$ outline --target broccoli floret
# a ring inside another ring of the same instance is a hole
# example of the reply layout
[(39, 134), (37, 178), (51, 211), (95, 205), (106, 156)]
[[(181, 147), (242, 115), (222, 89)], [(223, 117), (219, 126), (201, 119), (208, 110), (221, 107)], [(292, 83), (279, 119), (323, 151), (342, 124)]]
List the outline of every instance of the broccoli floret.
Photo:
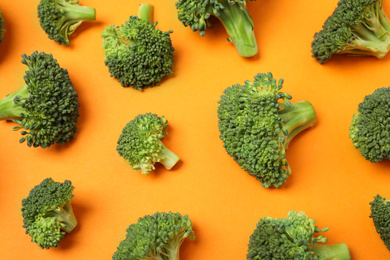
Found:
[(123, 25), (118, 26), (112, 25), (105, 27), (102, 33), (105, 64), (108, 68), (111, 75), (119, 81), (123, 87), (127, 87), (131, 86), (135, 89), (140, 90), (158, 85), (164, 77), (169, 75), (173, 72), (172, 67), (174, 60), (173, 54), (174, 50), (171, 40), (170, 35), (173, 31), (164, 32), (156, 28), (157, 22), (153, 22), (154, 7), (149, 4), (141, 4), (138, 11), (138, 16), (130, 16), (129, 20)]
[(330, 228), (324, 228), (320, 229), (315, 225), (316, 221), (310, 218), (303, 212), (290, 211), (287, 217), (277, 219), (269, 217), (262, 218), (257, 224), (257, 228), (250, 237), (250, 241), (248, 245), (248, 249), (247, 260), (257, 260), (261, 259), (268, 260), (274, 259), (293, 260), (297, 259), (302, 260), (329, 260), (333, 259), (344, 260), (350, 260), (351, 256), (347, 245), (342, 243), (326, 245), (321, 243), (327, 243), (327, 238), (321, 235), (315, 237), (317, 233), (326, 231)]
[(352, 140), (353, 144), (368, 161), (377, 162), (386, 159), (390, 159), (390, 139), (388, 126), (390, 118), (390, 87), (388, 88), (380, 88), (374, 91), (374, 93), (365, 97), (358, 107), (358, 113), (353, 115), (353, 118), (351, 123), (349, 136)]
[(146, 114), (138, 115), (124, 127), (118, 141), (117, 150), (120, 156), (122, 156), (135, 170), (139, 171), (143, 174), (147, 175), (156, 168), (154, 165), (157, 162), (161, 163), (166, 169), (170, 170), (181, 158), (167, 148), (161, 141), (167, 133), (166, 128), (168, 125), (168, 121), (164, 116), (159, 117), (155, 114), (148, 113)]
[[(286, 150), (291, 140), (300, 132), (314, 124), (316, 120), (316, 116), (313, 106), (307, 101), (302, 101), (290, 103), (291, 95), (278, 91), (282, 88), (283, 80), (280, 79), (278, 85), (270, 72), (267, 74), (257, 74), (254, 79), (254, 82), (246, 81), (244, 85), (234, 85), (226, 89), (221, 97), (218, 110), (220, 137), (224, 141), (224, 146), (227, 152), (241, 167), (244, 170), (261, 182), (263, 187), (273, 187), (278, 188), (286, 182), (287, 177), (291, 174), (291, 170), (286, 158)], [(283, 103), (279, 103), (279, 99), (283, 100)]]
[(20, 144), (27, 140), (27, 145), (29, 146), (46, 148), (56, 143), (63, 144), (73, 139), (77, 129), (76, 125), (79, 115), (78, 108), (79, 110), (78, 96), (73, 86), (66, 69), (61, 68), (51, 54), (39, 53), (35, 51), (30, 57), (23, 53), (22, 63), (27, 66), (24, 78), (26, 84), (17, 91), (9, 94), (0, 101), (0, 120), (11, 120), (17, 124), (12, 130), (25, 129), (20, 133), (24, 136), (20, 139)]
[(129, 226), (127, 230), (126, 239), (121, 241), (116, 251), (113, 256), (113, 260), (144, 260), (148, 259), (163, 260), (179, 260), (179, 251), (180, 247), (186, 238), (193, 240), (195, 239), (194, 233), (192, 229), (193, 224), (187, 215), (183, 216), (179, 213), (174, 213), (170, 212), (166, 213), (162, 212), (162, 213), (157, 212), (157, 213), (139, 218), (137, 223)]
[(83, 21), (91, 21), (96, 20), (96, 15), (95, 8), (80, 6), (78, 0), (41, 0), (38, 6), (38, 17), (40, 20), (40, 24), (43, 30), (47, 33), (49, 38), (55, 41), (59, 44), (64, 44), (69, 47), (69, 38)]
[(194, 31), (199, 31), (200, 35), (204, 36), (206, 28), (211, 26), (209, 19), (212, 15), (213, 16), (219, 19), (223, 25), (229, 37), (227, 40), (233, 43), (239, 54), (244, 57), (252, 57), (258, 53), (258, 48), (253, 28), (254, 26), (253, 21), (248, 11), (246, 4), (247, 1), (255, 1), (253, 0), (179, 0), (176, 4), (179, 19), (185, 26), (189, 26)]
[(319, 32), (315, 33), (312, 45), (312, 56), (322, 63), (326, 62), (333, 54), (342, 54), (366, 56), (374, 56), (380, 59), (386, 55), (390, 48), (390, 22), (382, 7), (383, 0), (340, 0), (332, 15), (324, 22), (323, 29)]
[(48, 249), (52, 247), (58, 247), (60, 241), (64, 238), (65, 234), (71, 232), (78, 224), (71, 205), (71, 200), (74, 195), (72, 194), (74, 187), (69, 180), (66, 180), (62, 183), (56, 182), (51, 178), (47, 178), (31, 190), (27, 198), (22, 200), (22, 205), (23, 227), (26, 228), (26, 234), (30, 235), (32, 239), (31, 241), (36, 243), (43, 249)]
[(384, 198), (379, 195), (377, 195), (372, 202), (370, 202), (371, 211), (370, 218), (372, 218), (375, 227), (377, 232), (380, 236), (389, 251), (390, 249), (390, 202)]
[(5, 21), (3, 15), (3, 14), (0, 10), (0, 42), (1, 44), (4, 39), (4, 35), (6, 30), (5, 29)]

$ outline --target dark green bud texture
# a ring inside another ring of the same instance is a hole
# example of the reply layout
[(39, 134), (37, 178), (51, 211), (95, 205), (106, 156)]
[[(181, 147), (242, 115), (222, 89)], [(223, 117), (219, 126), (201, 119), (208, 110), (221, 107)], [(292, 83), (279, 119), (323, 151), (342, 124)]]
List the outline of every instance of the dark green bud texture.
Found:
[(310, 103), (306, 101), (290, 103), (291, 95), (279, 91), (282, 87), (283, 82), (282, 78), (277, 84), (271, 73), (267, 74), (259, 74), (255, 76), (254, 82), (246, 81), (244, 85), (234, 85), (226, 89), (221, 97), (218, 110), (220, 137), (224, 141), (224, 146), (227, 152), (241, 167), (244, 170), (261, 182), (263, 187), (279, 187), (285, 183), (287, 178), (291, 173), (289, 165), (286, 159), (285, 152), (290, 141), (297, 133), (314, 124), (315, 120), (315, 113)]
[(379, 195), (375, 195), (374, 200), (370, 203), (371, 211), (370, 218), (372, 218), (375, 227), (377, 232), (380, 236), (389, 251), (390, 249), (390, 202), (381, 196)]
[(23, 55), (22, 63), (27, 66), (24, 78), (26, 85), (19, 90), (0, 100), (0, 119), (10, 119), (19, 125), (14, 130), (24, 129), (20, 132), (23, 136), (19, 142), (27, 142), (27, 146), (40, 147), (45, 148), (57, 143), (63, 144), (73, 139), (77, 129), (76, 125), (79, 115), (78, 111), (79, 107), (78, 96), (73, 86), (66, 69), (62, 69), (51, 54), (34, 52), (31, 56)]
[(105, 28), (102, 33), (105, 64), (108, 68), (111, 75), (119, 81), (123, 87), (131, 87), (140, 90), (158, 85), (164, 77), (172, 74), (173, 55), (174, 49), (171, 41), (170, 34), (173, 31), (164, 32), (156, 28), (157, 22), (153, 24), (136, 16), (131, 16), (127, 22), (123, 25), (117, 26), (111, 25)]
[(386, 159), (390, 159), (390, 134), (389, 130), (390, 120), (390, 88), (380, 88), (375, 90), (373, 94), (367, 95), (358, 107), (358, 113), (354, 115), (351, 123), (349, 136), (352, 140), (353, 144), (361, 153), (366, 159), (372, 162), (377, 162)]
[(160, 213), (159, 212), (152, 215), (148, 215), (138, 219), (138, 222), (129, 226), (127, 232), (125, 240), (121, 241), (113, 257), (113, 260), (127, 260), (150, 259), (173, 260), (179, 260), (179, 250), (181, 245), (184, 241), (186, 239), (194, 240), (195, 238), (192, 228), (193, 224), (187, 215), (183, 216), (179, 213), (164, 212)]
[(23, 227), (26, 228), (26, 234), (30, 235), (33, 242), (37, 243), (41, 248), (46, 249), (59, 246), (59, 242), (64, 236), (68, 232), (72, 231), (77, 224), (77, 220), (75, 219), (71, 205), (72, 193), (74, 188), (70, 181), (66, 180), (63, 183), (59, 182), (55, 182), (52, 178), (47, 178), (31, 190), (27, 198), (23, 199), (22, 204)]

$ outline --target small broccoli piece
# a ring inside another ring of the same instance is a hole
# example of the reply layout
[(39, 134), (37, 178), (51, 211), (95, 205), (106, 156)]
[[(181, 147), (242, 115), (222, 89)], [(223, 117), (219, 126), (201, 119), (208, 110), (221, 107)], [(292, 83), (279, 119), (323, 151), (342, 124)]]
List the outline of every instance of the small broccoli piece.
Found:
[(372, 218), (375, 227), (377, 232), (380, 236), (389, 251), (390, 249), (390, 204), (389, 200), (387, 200), (379, 195), (377, 195), (372, 202), (370, 202), (371, 211), (370, 218)]
[(343, 54), (365, 56), (374, 56), (380, 59), (386, 55), (390, 48), (390, 22), (384, 11), (382, 6), (383, 0), (363, 0), (359, 1), (353, 0), (340, 0), (332, 15), (324, 22), (323, 29), (319, 32), (315, 33), (312, 45), (312, 56), (322, 63), (326, 62), (333, 54)]
[(55, 41), (59, 44), (64, 44), (69, 47), (69, 38), (80, 25), (83, 21), (91, 21), (96, 20), (96, 15), (95, 8), (80, 6), (78, 0), (41, 0), (38, 6), (38, 17), (40, 20), (40, 24), (43, 30), (47, 33), (49, 38)]
[(20, 133), (24, 136), (20, 139), (20, 144), (27, 140), (27, 145), (29, 146), (46, 148), (56, 143), (63, 144), (73, 139), (74, 134), (77, 130), (76, 124), (79, 115), (78, 110), (79, 109), (78, 96), (73, 86), (66, 69), (61, 68), (51, 54), (34, 52), (29, 56), (23, 54), (22, 63), (27, 66), (24, 78), (26, 84), (17, 91), (9, 94), (0, 101), (0, 120), (11, 120), (17, 124), (12, 130), (25, 129)]
[(350, 260), (351, 256), (347, 245), (343, 243), (326, 245), (321, 243), (327, 243), (327, 238), (321, 235), (314, 237), (320, 232), (325, 232), (330, 228), (324, 228), (320, 229), (315, 225), (316, 221), (310, 218), (303, 212), (290, 211), (287, 217), (277, 219), (269, 217), (262, 218), (257, 224), (257, 228), (251, 236), (249, 241), (247, 259), (250, 260), (267, 259), (300, 260), (329, 260), (333, 259), (344, 260)]
[(223, 25), (229, 37), (227, 40), (233, 43), (239, 54), (244, 57), (252, 57), (258, 53), (258, 48), (253, 28), (254, 26), (253, 21), (248, 11), (246, 4), (247, 1), (255, 1), (253, 0), (179, 0), (176, 4), (179, 19), (185, 26), (189, 26), (194, 31), (199, 31), (200, 35), (204, 36), (206, 28), (211, 26), (209, 19), (212, 15), (213, 16), (219, 19)]
[(157, 22), (153, 22), (154, 7), (149, 4), (141, 4), (138, 11), (138, 16), (130, 16), (129, 20), (123, 25), (118, 26), (112, 25), (105, 27), (101, 35), (103, 39), (103, 48), (105, 60), (105, 64), (108, 68), (111, 75), (119, 81), (123, 87), (127, 87), (131, 86), (135, 89), (140, 90), (158, 85), (164, 77), (172, 74), (173, 55), (174, 49), (171, 41), (170, 34), (173, 31), (163, 32), (156, 28)]
[(366, 159), (372, 162), (377, 162), (386, 159), (390, 159), (390, 139), (388, 126), (390, 121), (390, 87), (388, 88), (380, 88), (374, 91), (374, 93), (365, 97), (358, 107), (358, 113), (353, 115), (353, 118), (351, 123), (349, 136), (355, 146)]
[(5, 28), (5, 21), (3, 15), (3, 14), (0, 10), (0, 45), (4, 39), (4, 35), (6, 31)]
[(74, 188), (69, 180), (65, 180), (63, 183), (57, 182), (50, 178), (47, 178), (31, 190), (27, 198), (22, 200), (22, 205), (23, 227), (26, 228), (26, 234), (30, 235), (32, 239), (31, 241), (36, 243), (43, 249), (48, 249), (52, 247), (58, 247), (60, 241), (64, 238), (65, 234), (71, 232), (78, 224), (71, 205), (71, 200), (74, 195), (72, 193)]
[(124, 127), (118, 141), (117, 150), (120, 156), (122, 156), (135, 170), (139, 171), (143, 174), (147, 175), (155, 168), (154, 164), (157, 162), (161, 163), (166, 169), (170, 170), (181, 158), (167, 148), (161, 141), (167, 133), (166, 128), (168, 125), (168, 121), (164, 116), (159, 117), (155, 114), (149, 113), (137, 116)]
[(179, 253), (180, 247), (186, 238), (193, 240), (195, 239), (194, 233), (192, 229), (193, 224), (187, 215), (183, 216), (179, 213), (174, 213), (170, 212), (166, 213), (162, 212), (162, 213), (157, 212), (157, 213), (139, 218), (137, 223), (129, 226), (127, 232), (125, 240), (121, 241), (116, 251), (113, 256), (113, 260), (145, 260), (149, 259), (162, 260), (179, 260)]
[[(241, 167), (244, 170), (261, 182), (263, 187), (273, 187), (278, 188), (286, 182), (287, 177), (291, 174), (291, 170), (286, 158), (286, 150), (290, 142), (298, 133), (315, 124), (316, 116), (314, 109), (308, 101), (302, 101), (290, 103), (291, 96), (286, 93), (278, 92), (282, 87), (283, 82), (282, 78), (277, 84), (271, 73), (266, 74), (256, 74), (254, 82), (246, 81), (244, 86), (238, 84), (226, 89), (221, 97), (218, 110), (220, 137), (224, 141), (224, 146), (227, 152)], [(280, 98), (285, 103), (279, 103)]]

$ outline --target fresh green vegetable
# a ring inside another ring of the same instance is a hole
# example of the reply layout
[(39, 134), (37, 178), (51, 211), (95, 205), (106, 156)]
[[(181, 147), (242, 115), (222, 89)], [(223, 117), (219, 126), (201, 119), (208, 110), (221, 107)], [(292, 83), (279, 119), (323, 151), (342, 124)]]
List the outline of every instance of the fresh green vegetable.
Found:
[(377, 162), (386, 159), (390, 159), (390, 135), (388, 126), (390, 122), (390, 87), (388, 88), (380, 88), (374, 91), (372, 95), (367, 95), (358, 107), (358, 113), (353, 115), (353, 118), (351, 123), (349, 136), (352, 140), (353, 144), (368, 161)]
[(0, 10), (0, 42), (1, 44), (4, 39), (4, 35), (6, 30), (5, 29), (5, 21), (3, 15), (3, 14)]
[(26, 141), (28, 146), (39, 147), (46, 148), (56, 143), (63, 144), (73, 139), (77, 129), (76, 125), (79, 115), (78, 108), (79, 110), (78, 96), (69, 77), (67, 70), (60, 67), (55, 58), (50, 54), (34, 52), (29, 56), (23, 54), (22, 63), (27, 66), (24, 78), (26, 84), (17, 91), (9, 94), (4, 98), (0, 100), (0, 120), (11, 120), (17, 124), (12, 130), (25, 129), (20, 133), (24, 136), (20, 139), (20, 143)]
[(326, 62), (333, 54), (342, 54), (366, 56), (374, 56), (380, 59), (384, 57), (390, 49), (390, 22), (383, 9), (383, 0), (340, 0), (332, 15), (324, 22), (323, 29), (319, 32), (315, 33), (312, 45), (312, 56), (322, 63)]
[(123, 87), (130, 87), (140, 90), (158, 85), (164, 77), (172, 73), (172, 66), (174, 59), (173, 53), (174, 49), (171, 41), (170, 34), (173, 31), (163, 32), (156, 28), (157, 22), (153, 22), (153, 6), (149, 4), (141, 4), (138, 11), (138, 16), (130, 16), (129, 20), (123, 25), (118, 26), (112, 25), (105, 27), (102, 33), (105, 64), (108, 68), (111, 76), (116, 78), (120, 82)]
[(370, 203), (371, 211), (370, 218), (372, 218), (375, 227), (377, 232), (380, 236), (389, 251), (390, 249), (390, 201), (383, 197), (379, 195), (375, 195), (374, 200)]
[(164, 116), (159, 117), (155, 114), (148, 113), (137, 116), (124, 127), (118, 141), (117, 150), (120, 156), (121, 156), (136, 170), (141, 172), (146, 175), (155, 169), (154, 163), (159, 162), (167, 169), (170, 170), (181, 158), (167, 148), (161, 141), (167, 133), (166, 128), (168, 125), (168, 121)]
[(125, 240), (121, 241), (116, 251), (113, 256), (113, 260), (145, 260), (149, 259), (160, 260), (179, 260), (179, 253), (180, 247), (186, 238), (191, 240), (195, 239), (194, 233), (192, 229), (193, 224), (187, 215), (183, 216), (179, 213), (167, 212), (169, 213), (157, 213), (139, 218), (137, 223), (129, 226), (127, 232)]
[(247, 260), (254, 260), (267, 259), (300, 260), (350, 260), (351, 258), (348, 247), (345, 243), (332, 244), (326, 245), (327, 238), (322, 235), (317, 235), (317, 233), (326, 231), (330, 228), (324, 228), (320, 229), (315, 225), (316, 221), (310, 218), (303, 212), (290, 211), (287, 217), (277, 219), (269, 217), (262, 218), (257, 224), (257, 228), (250, 237), (248, 248)]
[(246, 4), (247, 1), (254, 1), (252, 0), (179, 0), (176, 4), (179, 19), (185, 26), (189, 26), (194, 31), (199, 31), (201, 36), (205, 35), (205, 30), (212, 25), (208, 19), (213, 16), (219, 19), (223, 25), (229, 37), (228, 41), (232, 42), (241, 56), (246, 57), (250, 57), (256, 55), (258, 51), (257, 43), (253, 29), (254, 26), (253, 21), (248, 11)]
[(78, 0), (41, 0), (38, 6), (38, 16), (42, 29), (47, 33), (49, 38), (61, 44), (69, 45), (69, 38), (80, 25), (83, 21), (91, 21), (96, 20), (96, 15), (95, 8), (80, 6)]
[[(246, 81), (244, 86), (237, 84), (226, 89), (221, 97), (218, 110), (220, 137), (224, 141), (224, 146), (227, 152), (241, 167), (244, 170), (261, 182), (263, 187), (273, 187), (278, 188), (286, 182), (287, 177), (291, 174), (291, 170), (286, 158), (286, 150), (290, 142), (298, 133), (315, 124), (316, 116), (314, 109), (308, 101), (302, 101), (290, 103), (291, 95), (279, 91), (282, 87), (283, 82), (282, 78), (277, 84), (271, 73), (266, 74), (257, 74), (254, 79), (254, 82)], [(284, 103), (279, 103), (280, 99)]]
[(66, 180), (62, 183), (56, 182), (51, 178), (47, 178), (31, 190), (27, 198), (22, 200), (22, 205), (23, 227), (26, 228), (26, 234), (30, 235), (32, 239), (31, 241), (36, 243), (43, 249), (48, 249), (52, 247), (58, 247), (60, 240), (64, 239), (65, 234), (70, 232), (78, 225), (71, 204), (71, 200), (74, 195), (72, 193), (74, 188), (71, 183), (71, 181)]

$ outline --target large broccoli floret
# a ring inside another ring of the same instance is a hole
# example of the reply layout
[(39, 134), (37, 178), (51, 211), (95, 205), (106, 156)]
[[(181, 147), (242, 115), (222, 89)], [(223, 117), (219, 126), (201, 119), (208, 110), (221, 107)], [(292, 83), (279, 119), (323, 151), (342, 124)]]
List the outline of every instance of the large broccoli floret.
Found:
[(328, 227), (320, 229), (315, 225), (316, 221), (310, 218), (303, 212), (290, 211), (287, 217), (278, 219), (267, 217), (260, 219), (254, 232), (250, 237), (248, 248), (247, 260), (269, 260), (273, 259), (294, 260), (329, 260), (333, 259), (344, 260), (350, 260), (351, 258), (348, 246), (344, 243), (325, 245), (328, 239), (321, 235), (317, 236), (317, 233), (327, 231)]
[(167, 169), (170, 170), (181, 158), (167, 148), (161, 141), (167, 133), (166, 128), (168, 125), (168, 121), (164, 116), (159, 117), (155, 114), (148, 113), (137, 116), (124, 127), (118, 141), (117, 150), (120, 156), (121, 156), (136, 170), (141, 172), (146, 175), (155, 169), (154, 163), (159, 162)]
[(27, 145), (29, 146), (46, 148), (56, 143), (63, 144), (73, 139), (74, 134), (77, 130), (76, 124), (79, 115), (78, 108), (79, 110), (78, 96), (73, 86), (66, 69), (61, 68), (51, 54), (34, 52), (29, 56), (23, 54), (22, 63), (27, 66), (24, 78), (26, 84), (19, 90), (8, 95), (0, 101), (0, 120), (11, 120), (19, 125), (13, 128), (13, 130), (25, 129), (20, 133), (24, 136), (20, 139), (21, 143), (27, 140)]
[(36, 243), (43, 249), (48, 249), (52, 247), (58, 247), (60, 240), (64, 239), (65, 234), (70, 232), (78, 225), (71, 204), (71, 200), (74, 195), (72, 193), (74, 188), (71, 183), (71, 181), (66, 180), (62, 183), (56, 182), (51, 178), (47, 178), (31, 190), (27, 198), (22, 200), (22, 213), (24, 225), (23, 226), (26, 230), (26, 234), (30, 235), (32, 239), (31, 241)]
[(332, 15), (324, 22), (323, 29), (319, 32), (315, 33), (312, 45), (312, 51), (313, 57), (317, 59), (320, 63), (324, 63), (334, 54), (362, 55), (367, 56), (374, 56), (380, 59), (384, 57), (390, 49), (390, 22), (382, 7), (383, 0), (340, 0)]
[(358, 107), (358, 113), (353, 115), (353, 118), (351, 123), (349, 136), (352, 140), (353, 144), (368, 161), (377, 162), (386, 159), (390, 159), (390, 135), (388, 126), (390, 123), (390, 87), (388, 88), (380, 88), (374, 91), (374, 93), (365, 97)]
[[(311, 104), (307, 101), (302, 101), (290, 103), (291, 95), (279, 91), (282, 87), (283, 82), (282, 78), (277, 84), (271, 73), (267, 74), (259, 74), (255, 76), (254, 82), (246, 81), (244, 85), (234, 85), (226, 89), (221, 97), (218, 110), (220, 137), (224, 141), (224, 146), (228, 154), (247, 172), (261, 182), (263, 187), (279, 187), (285, 183), (287, 178), (291, 174), (291, 170), (287, 161), (285, 152), (291, 140), (300, 132), (314, 124), (316, 120), (316, 114)], [(283, 100), (284, 104), (278, 101)]]
[(386, 200), (386, 199), (379, 195), (377, 195), (372, 202), (370, 202), (371, 211), (370, 218), (372, 218), (375, 227), (377, 232), (380, 236), (389, 251), (390, 249), (390, 201)]
[(123, 25), (118, 26), (112, 25), (105, 27), (102, 33), (105, 64), (108, 68), (111, 76), (116, 78), (120, 82), (123, 87), (130, 87), (140, 90), (158, 85), (164, 77), (172, 73), (173, 55), (174, 49), (171, 41), (170, 34), (173, 31), (163, 32), (156, 28), (157, 22), (153, 22), (153, 6), (149, 4), (141, 4), (138, 11), (138, 16), (130, 16), (129, 20)]
[(4, 39), (4, 34), (6, 30), (5, 29), (5, 21), (3, 15), (3, 14), (0, 10), (0, 42), (1, 44)]
[(193, 224), (187, 215), (183, 216), (179, 213), (163, 213), (157, 213), (139, 218), (137, 223), (129, 226), (127, 230), (126, 240), (121, 241), (116, 251), (113, 256), (113, 260), (145, 260), (149, 259), (160, 260), (179, 260), (179, 251), (180, 247), (186, 238), (193, 240), (195, 239), (194, 233), (192, 229)]
[(256, 55), (258, 51), (257, 43), (253, 29), (254, 26), (253, 21), (248, 11), (246, 4), (247, 1), (255, 1), (253, 0), (179, 0), (176, 4), (179, 19), (185, 26), (189, 26), (194, 31), (199, 31), (201, 36), (205, 35), (206, 28), (211, 26), (209, 19), (212, 15), (213, 16), (219, 19), (223, 25), (229, 37), (228, 41), (232, 42), (241, 56), (246, 57), (250, 57)]
[(95, 8), (80, 6), (78, 0), (42, 0), (38, 6), (38, 17), (40, 20), (40, 24), (43, 29), (48, 35), (49, 38), (61, 44), (69, 45), (69, 38), (74, 32), (81, 23), (85, 21), (91, 21), (96, 20)]

